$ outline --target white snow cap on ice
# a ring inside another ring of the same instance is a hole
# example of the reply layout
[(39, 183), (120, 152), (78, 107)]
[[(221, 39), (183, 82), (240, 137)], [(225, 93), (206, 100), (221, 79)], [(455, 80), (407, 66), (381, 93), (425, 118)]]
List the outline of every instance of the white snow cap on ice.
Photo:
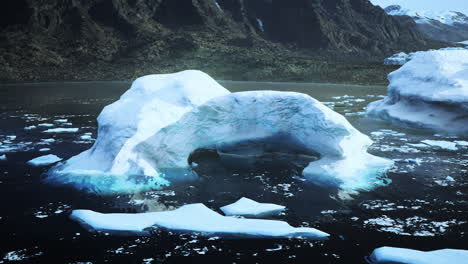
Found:
[(62, 159), (55, 155), (50, 154), (48, 155), (42, 156), (31, 160), (27, 162), (29, 165), (36, 166), (45, 166), (53, 164), (62, 160)]
[(324, 239), (328, 238), (329, 234), (313, 228), (304, 227), (294, 228), (284, 221), (252, 219), (242, 219), (223, 216), (201, 204), (189, 204), (172, 211), (157, 212), (136, 214), (104, 214), (95, 212), (88, 210), (74, 210), (71, 215), (71, 219), (77, 221), (86, 229), (91, 232), (97, 231), (120, 235), (149, 235), (152, 227), (166, 229), (183, 233), (200, 233), (205, 236), (209, 236), (253, 238), (295, 238)]
[(367, 109), (368, 115), (390, 121), (398, 125), (460, 133), (468, 133), (468, 118), (465, 114), (468, 110), (468, 58), (468, 49), (445, 49), (431, 51), (415, 53), (410, 61), (389, 75), (390, 84), (388, 88), (388, 96), (383, 100), (371, 103)]
[[(136, 189), (150, 189), (167, 184), (172, 180), (188, 180), (196, 178), (188, 162), (190, 156), (195, 150), (206, 149), (226, 153), (238, 152), (242, 148), (242, 155), (254, 157), (273, 152), (319, 156), (319, 161), (311, 162), (304, 172), (304, 176), (318, 184), (337, 186), (347, 189), (370, 189), (379, 184), (378, 176), (392, 165), (392, 161), (367, 154), (367, 148), (373, 143), (368, 137), (355, 129), (344, 117), (307, 95), (298, 93), (269, 91), (230, 93), (207, 75), (198, 71), (187, 71), (175, 74), (146, 76), (135, 81), (130, 89), (115, 103), (106, 107), (98, 118), (99, 126), (98, 138), (93, 147), (50, 171), (49, 181), (72, 184), (84, 189), (91, 187), (98, 192), (132, 192)], [(133, 175), (146, 175), (152, 184), (128, 179)]]
[(233, 216), (256, 217), (262, 217), (274, 215), (277, 215), (285, 210), (286, 207), (280, 205), (268, 203), (260, 203), (250, 199), (244, 197), (234, 203), (220, 208), (223, 213), (227, 216)]
[(396, 264), (434, 264), (457, 263), (466, 263), (468, 258), (468, 250), (446, 249), (425, 252), (416, 250), (402, 248), (386, 247), (380, 247), (382, 248), (375, 249), (372, 254), (369, 258), (370, 263), (377, 264), (395, 263)]

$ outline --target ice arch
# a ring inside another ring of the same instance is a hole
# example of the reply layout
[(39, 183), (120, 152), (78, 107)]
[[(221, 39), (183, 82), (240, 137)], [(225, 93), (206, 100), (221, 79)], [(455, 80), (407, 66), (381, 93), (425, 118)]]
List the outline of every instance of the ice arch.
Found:
[(311, 181), (319, 184), (337, 186), (347, 189), (371, 189), (378, 182), (377, 177), (383, 173), (393, 162), (367, 154), (367, 148), (373, 143), (368, 137), (357, 130), (341, 115), (333, 111), (309, 96), (300, 93), (267, 91), (255, 91), (230, 94), (215, 98), (189, 112), (176, 122), (160, 130), (154, 135), (135, 147), (138, 159), (170, 177), (183, 177), (190, 174), (181, 173), (181, 169), (188, 169), (188, 158), (193, 151), (199, 149), (212, 149), (218, 151), (238, 145), (252, 144), (258, 147), (254, 151), (259, 154), (266, 152), (292, 152), (308, 155), (319, 155), (320, 159), (309, 164), (302, 174)]

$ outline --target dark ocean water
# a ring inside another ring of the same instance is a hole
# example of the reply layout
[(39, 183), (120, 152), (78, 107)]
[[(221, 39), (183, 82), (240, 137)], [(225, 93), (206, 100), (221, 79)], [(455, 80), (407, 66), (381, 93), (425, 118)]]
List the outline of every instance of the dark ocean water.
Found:
[[(370, 135), (375, 142), (370, 150), (373, 154), (396, 160), (396, 166), (387, 175), (391, 182), (388, 186), (354, 195), (352, 200), (341, 200), (336, 190), (317, 187), (294, 177), (298, 172), (289, 168), (278, 167), (246, 168), (225, 167), (214, 160), (207, 160), (199, 167), (200, 181), (171, 186), (166, 189), (130, 195), (102, 196), (78, 192), (69, 188), (44, 184), (42, 179), (48, 167), (37, 168), (26, 165), (27, 160), (50, 153), (66, 159), (92, 147), (93, 140), (80, 138), (86, 133), (92, 133), (92, 138), (96, 138), (97, 128), (96, 117), (104, 106), (116, 100), (131, 84), (122, 82), (57, 83), (0, 85), (0, 156), (6, 154), (7, 161), (0, 161), (0, 234), (1, 238), (0, 263), (225, 263), (365, 263), (364, 258), (375, 248), (382, 246), (406, 247), (423, 250), (450, 248), (468, 249), (466, 232), (468, 225), (468, 148), (459, 146), (456, 152), (433, 147), (422, 148), (413, 146), (426, 139), (450, 141), (468, 141), (468, 137), (458, 137), (395, 127), (386, 123), (366, 118), (362, 113), (365, 106), (386, 93), (385, 87), (281, 83), (221, 82), (230, 91), (262, 90), (282, 90), (308, 93), (346, 116), (354, 126), (364, 133)], [(278, 217), (294, 226), (310, 226), (332, 234), (328, 241), (313, 241), (293, 239), (272, 240), (256, 239), (210, 239), (195, 235), (180, 235), (158, 230), (152, 237), (117, 237), (88, 233), (68, 218), (72, 209), (90, 209), (102, 212), (139, 212), (169, 210), (185, 204), (200, 202), (215, 210), (244, 196), (262, 202), (271, 202), (288, 206), (286, 213)], [(44, 134), (45, 127), (29, 130), (23, 128), (50, 122), (55, 127), (80, 128), (78, 133)], [(68, 119), (63, 123), (53, 122), (59, 119)]]

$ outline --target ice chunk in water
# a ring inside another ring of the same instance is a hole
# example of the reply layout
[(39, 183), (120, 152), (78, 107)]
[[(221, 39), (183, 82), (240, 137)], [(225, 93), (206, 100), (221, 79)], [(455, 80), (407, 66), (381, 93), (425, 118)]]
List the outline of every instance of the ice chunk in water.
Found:
[(329, 234), (313, 228), (303, 227), (296, 228), (291, 226), (286, 222), (274, 220), (244, 219), (223, 216), (208, 208), (202, 204), (192, 204), (183, 206), (176, 210), (170, 211), (136, 214), (104, 214), (95, 212), (88, 210), (74, 210), (70, 218), (80, 223), (83, 227), (92, 232), (99, 231), (113, 234), (124, 235), (150, 235), (150, 228), (161, 228), (184, 233), (199, 233), (205, 236), (215, 236), (231, 238), (237, 237), (246, 238), (293, 238), (324, 239), (328, 238)]
[(55, 155), (51, 154), (48, 155), (39, 157), (31, 160), (27, 162), (29, 165), (36, 166), (45, 166), (53, 164), (62, 160), (62, 159)]
[(234, 216), (257, 217), (261, 217), (273, 215), (277, 215), (285, 210), (285, 206), (278, 205), (269, 203), (260, 203), (250, 199), (244, 197), (234, 203), (220, 208), (223, 213), (228, 216)]

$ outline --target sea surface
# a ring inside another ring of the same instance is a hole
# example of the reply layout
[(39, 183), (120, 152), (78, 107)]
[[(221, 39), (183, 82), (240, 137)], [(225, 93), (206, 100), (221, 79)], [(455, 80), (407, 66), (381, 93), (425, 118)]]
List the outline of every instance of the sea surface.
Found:
[[(166, 189), (128, 195), (104, 196), (79, 192), (66, 187), (46, 185), (42, 180), (48, 167), (32, 167), (26, 164), (30, 159), (51, 153), (67, 159), (91, 147), (97, 134), (97, 117), (103, 107), (115, 101), (131, 84), (127, 82), (67, 82), (0, 85), (0, 156), (6, 154), (6, 160), (0, 160), (0, 263), (229, 263), (363, 263), (374, 248), (385, 246), (405, 247), (422, 250), (449, 248), (468, 249), (468, 146), (462, 146), (468, 137), (439, 134), (432, 132), (395, 127), (385, 122), (366, 118), (364, 108), (369, 102), (381, 99), (386, 93), (386, 87), (303, 83), (277, 83), (220, 81), (230, 91), (267, 90), (295, 91), (309, 94), (345, 116), (358, 129), (372, 138), (375, 143), (369, 150), (372, 154), (395, 160), (395, 167), (387, 173), (388, 186), (345, 197), (336, 190), (319, 187), (304, 181), (297, 170), (275, 166), (259, 168), (226, 167), (213, 160), (207, 160), (201, 165), (199, 181), (171, 186)], [(190, 203), (202, 203), (215, 210), (242, 197), (246, 197), (262, 202), (276, 203), (287, 206), (288, 211), (275, 218), (289, 222), (292, 226), (310, 226), (331, 234), (330, 240), (316, 241), (296, 239), (209, 239), (196, 234), (180, 235), (158, 229), (152, 237), (117, 237), (104, 234), (90, 234), (68, 217), (72, 209), (89, 209), (101, 212), (125, 212), (130, 213), (168, 210)], [(424, 140), (459, 142), (455, 151), (423, 144)], [(49, 128), (80, 128), (76, 133), (43, 133)]]

